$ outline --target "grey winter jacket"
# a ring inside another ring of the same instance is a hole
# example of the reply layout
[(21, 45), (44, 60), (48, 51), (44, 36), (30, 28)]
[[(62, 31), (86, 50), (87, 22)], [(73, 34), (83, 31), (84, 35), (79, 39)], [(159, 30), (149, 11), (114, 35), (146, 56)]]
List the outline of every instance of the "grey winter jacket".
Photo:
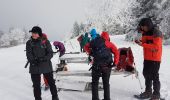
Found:
[(27, 58), (30, 63), (29, 73), (30, 72), (32, 74), (39, 74), (52, 72), (52, 66), (51, 59), (53, 56), (53, 52), (50, 42), (47, 40), (43, 40), (40, 38), (36, 40), (35, 40), (31, 38), (31, 39), (27, 41), (26, 46), (26, 54)]

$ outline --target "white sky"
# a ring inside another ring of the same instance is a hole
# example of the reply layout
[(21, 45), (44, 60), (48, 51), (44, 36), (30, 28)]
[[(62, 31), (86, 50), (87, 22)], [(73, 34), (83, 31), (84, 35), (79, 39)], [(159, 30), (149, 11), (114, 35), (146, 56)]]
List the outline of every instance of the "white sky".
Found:
[(15, 27), (22, 28), (24, 27), (29, 30), (30, 29), (35, 25), (39, 25), (43, 30), (43, 32), (47, 33), (50, 40), (60, 40), (67, 34), (69, 34), (72, 28), (73, 24), (76, 20), (79, 21), (81, 21), (85, 19), (85, 11), (88, 6), (90, 0), (0, 0), (0, 30), (7, 32), (10, 26), (11, 27)]

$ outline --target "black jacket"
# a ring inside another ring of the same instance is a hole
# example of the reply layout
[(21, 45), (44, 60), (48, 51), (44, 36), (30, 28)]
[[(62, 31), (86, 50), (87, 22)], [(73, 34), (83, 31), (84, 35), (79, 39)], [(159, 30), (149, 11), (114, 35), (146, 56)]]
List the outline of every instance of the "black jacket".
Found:
[(32, 74), (39, 74), (52, 72), (52, 66), (51, 59), (53, 56), (53, 52), (50, 42), (48, 40), (44, 40), (40, 38), (36, 40), (35, 40), (31, 38), (29, 38), (31, 39), (27, 41), (26, 46), (26, 54), (27, 58), (30, 63), (30, 67), (29, 72)]

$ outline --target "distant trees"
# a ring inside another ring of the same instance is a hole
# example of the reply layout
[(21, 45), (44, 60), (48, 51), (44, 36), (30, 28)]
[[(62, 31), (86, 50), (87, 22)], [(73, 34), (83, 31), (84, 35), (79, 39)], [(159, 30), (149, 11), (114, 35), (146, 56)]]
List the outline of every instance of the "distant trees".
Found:
[(25, 42), (29, 39), (30, 35), (25, 29), (13, 28), (12, 27), (10, 28), (8, 33), (2, 33), (4, 32), (0, 31), (0, 48), (5, 47), (15, 46), (20, 44), (27, 43)]

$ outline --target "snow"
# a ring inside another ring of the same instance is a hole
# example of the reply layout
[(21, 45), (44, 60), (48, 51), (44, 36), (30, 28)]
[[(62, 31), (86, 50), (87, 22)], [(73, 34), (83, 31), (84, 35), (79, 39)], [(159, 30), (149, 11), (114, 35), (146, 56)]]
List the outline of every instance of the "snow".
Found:
[[(24, 67), (25, 64), (27, 60), (26, 61), (26, 56), (24, 51), (25, 49), (25, 45), (20, 45), (15, 47), (0, 49), (0, 59), (1, 63), (0, 70), (0, 94), (1, 100), (33, 100), (32, 84), (29, 72), (28, 71), (28, 67), (26, 70)], [(139, 94), (141, 91), (140, 86), (138, 81), (135, 77), (134, 75), (126, 77), (124, 77), (121, 75), (112, 75), (110, 79), (111, 97), (112, 100), (135, 100), (133, 97), (134, 94)], [(143, 86), (144, 88), (144, 79), (142, 75), (143, 61), (143, 52), (142, 48), (135, 44), (130, 42), (124, 41), (125, 35), (120, 35), (116, 36), (111, 36), (111, 41), (115, 43), (119, 48), (122, 47), (131, 47), (134, 55), (137, 70), (140, 72), (139, 76), (141, 80)], [(169, 78), (170, 74), (170, 67), (169, 69), (170, 62), (168, 61), (170, 58), (170, 51), (169, 53), (170, 46), (163, 46), (163, 56), (160, 71), (160, 78), (162, 86), (161, 89), (161, 94), (164, 95), (168, 95), (166, 100), (170, 100), (170, 82)], [(65, 85), (69, 87), (73, 87), (82, 88), (85, 86), (84, 82), (90, 82), (92, 78), (88, 77), (77, 77), (73, 76), (67, 77), (55, 77), (57, 80), (62, 79), (64, 79), (60, 82), (56, 82), (57, 87), (61, 87)], [(89, 91), (84, 92), (76, 91), (61, 91), (60, 93), (59, 91), (59, 96), (60, 100), (91, 100), (91, 92)], [(65, 42), (66, 46), (67, 52), (79, 51), (79, 45), (75, 38), (71, 40)], [(87, 71), (90, 67), (89, 65), (85, 64), (78, 64), (70, 63), (72, 64), (68, 64), (68, 69), (71, 71), (81, 70), (85, 70)], [(51, 98), (50, 91), (43, 91), (42, 89), (42, 96), (43, 100), (51, 100)], [(57, 63), (58, 63), (58, 54), (55, 54), (52, 60), (53, 64), (54, 69), (55, 68)], [(100, 91), (100, 98), (103, 98), (103, 91)], [(72, 46), (68, 44), (70, 44), (71, 42)]]

